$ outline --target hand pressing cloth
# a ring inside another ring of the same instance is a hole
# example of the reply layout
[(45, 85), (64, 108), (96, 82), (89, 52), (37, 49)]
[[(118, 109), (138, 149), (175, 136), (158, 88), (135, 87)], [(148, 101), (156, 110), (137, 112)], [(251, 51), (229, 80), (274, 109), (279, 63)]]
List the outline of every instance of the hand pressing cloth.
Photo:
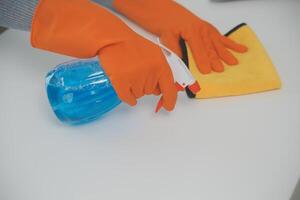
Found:
[(229, 66), (224, 63), (225, 68), (223, 73), (213, 72), (209, 74), (203, 74), (199, 71), (191, 50), (187, 43), (185, 43), (182, 39), (181, 44), (184, 60), (187, 64), (191, 72), (200, 84), (202, 90), (194, 96), (190, 91), (187, 91), (189, 97), (202, 99), (205, 98), (210, 98), (242, 95), (267, 91), (281, 88), (281, 80), (269, 56), (264, 47), (252, 29), (247, 24), (241, 24), (225, 35), (238, 43), (245, 44), (248, 48), (248, 52), (244, 54), (236, 53), (232, 51), (235, 57), (239, 60), (239, 64), (235, 66)]

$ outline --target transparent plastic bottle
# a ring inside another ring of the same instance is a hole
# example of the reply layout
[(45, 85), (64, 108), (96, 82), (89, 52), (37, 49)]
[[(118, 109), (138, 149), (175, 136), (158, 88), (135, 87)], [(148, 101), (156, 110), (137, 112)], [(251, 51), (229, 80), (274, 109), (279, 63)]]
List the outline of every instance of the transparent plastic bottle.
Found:
[(96, 120), (119, 105), (121, 102), (117, 95), (104, 71), (96, 59), (92, 59), (88, 60), (77, 60), (61, 64), (47, 74), (46, 79), (46, 85), (48, 98), (52, 108), (57, 117), (63, 122), (70, 124), (84, 124)]

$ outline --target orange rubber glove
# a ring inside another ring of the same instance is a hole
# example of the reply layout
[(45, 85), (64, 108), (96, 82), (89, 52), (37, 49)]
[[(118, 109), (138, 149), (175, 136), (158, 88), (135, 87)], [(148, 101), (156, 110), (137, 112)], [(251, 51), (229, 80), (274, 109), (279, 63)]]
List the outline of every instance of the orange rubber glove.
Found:
[(228, 38), (223, 36), (216, 28), (207, 22), (202, 20), (186, 9), (172, 0), (114, 0), (114, 4), (115, 9), (146, 29), (147, 30), (159, 36), (164, 44), (180, 56), (181, 56), (181, 49), (179, 45), (179, 41), (180, 37), (186, 40), (191, 49), (200, 72), (206, 74), (212, 71), (221, 72), (225, 70), (222, 61), (230, 65), (234, 65), (238, 64), (238, 61), (228, 49), (243, 53), (247, 51), (246, 47), (235, 42)]
[(66, 55), (82, 58), (90, 58), (98, 55), (102, 65), (119, 97), (122, 101), (132, 105), (136, 105), (136, 100), (146, 94), (163, 94), (163, 104), (164, 108), (170, 111), (174, 108), (177, 96), (177, 91), (174, 82), (171, 70), (160, 48), (151, 42), (143, 38), (130, 29), (125, 23), (103, 8), (98, 5), (87, 0), (41, 0), (38, 6), (33, 19), (31, 38), (32, 46)]

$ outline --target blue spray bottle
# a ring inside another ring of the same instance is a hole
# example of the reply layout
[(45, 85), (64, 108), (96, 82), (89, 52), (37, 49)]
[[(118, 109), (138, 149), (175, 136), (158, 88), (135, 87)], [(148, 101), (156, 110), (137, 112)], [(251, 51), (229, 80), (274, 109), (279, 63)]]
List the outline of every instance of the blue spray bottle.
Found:
[[(96, 120), (119, 105), (121, 102), (104, 71), (97, 59), (91, 59), (87, 60), (76, 60), (64, 63), (59, 65), (47, 74), (46, 79), (46, 88), (49, 101), (52, 108), (57, 117), (63, 122), (74, 125), (87, 123)], [(195, 80), (186, 66), (180, 58), (164, 46), (159, 43), (172, 71), (178, 90), (184, 90), (185, 87), (189, 87), (193, 93), (197, 93), (200, 89), (199, 85)], [(157, 112), (162, 106), (162, 101), (160, 100), (157, 107)]]
[(121, 103), (110, 82), (104, 71), (96, 59), (92, 59), (90, 60), (76, 60), (61, 64), (47, 74), (46, 79), (46, 87), (49, 101), (56, 116), (63, 122), (71, 124), (83, 124), (95, 120), (116, 107)]

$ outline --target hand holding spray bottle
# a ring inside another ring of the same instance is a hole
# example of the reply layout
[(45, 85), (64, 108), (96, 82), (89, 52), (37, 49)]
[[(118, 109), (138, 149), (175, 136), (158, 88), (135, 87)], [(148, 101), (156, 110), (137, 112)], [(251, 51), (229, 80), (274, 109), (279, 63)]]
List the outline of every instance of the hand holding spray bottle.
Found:
[[(46, 88), (49, 101), (52, 108), (57, 117), (63, 122), (70, 124), (84, 124), (96, 120), (119, 105), (121, 102), (111, 84), (103, 69), (99, 63), (98, 59), (89, 59), (87, 60), (75, 60), (61, 64), (47, 74), (46, 79)], [(200, 89), (199, 83), (195, 80), (185, 64), (178, 56), (158, 41), (157, 45), (161, 47), (162, 51), (165, 56), (167, 61), (170, 66), (178, 91), (183, 91), (187, 86), (193, 93), (197, 93)], [(162, 99), (160, 99), (156, 108), (156, 113), (162, 108)]]

